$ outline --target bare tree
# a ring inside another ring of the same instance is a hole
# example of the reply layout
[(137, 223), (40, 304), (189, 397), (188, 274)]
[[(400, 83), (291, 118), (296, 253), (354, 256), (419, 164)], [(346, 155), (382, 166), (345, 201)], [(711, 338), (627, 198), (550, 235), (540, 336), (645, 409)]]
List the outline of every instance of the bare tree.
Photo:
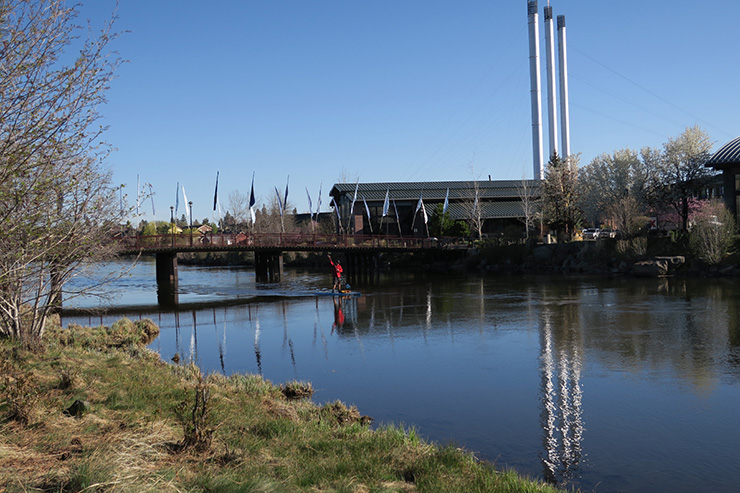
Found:
[(109, 43), (117, 36), (111, 32), (113, 19), (99, 32), (82, 36), (76, 24), (77, 6), (66, 7), (64, 0), (6, 0), (0, 10), (0, 65), (3, 71), (0, 83), (0, 221), (4, 228), (0, 239), (0, 336), (19, 338), (30, 346), (42, 340), (46, 318), (58, 307), (63, 291), (71, 278), (80, 274), (92, 263), (111, 253), (108, 238), (124, 213), (122, 200), (110, 185), (110, 175), (101, 165), (110, 148), (99, 143), (104, 128), (95, 125), (99, 117), (97, 109), (105, 100), (105, 91), (121, 59), (107, 52)]
[(518, 191), (519, 196), (522, 206), (522, 220), (525, 226), (525, 238), (529, 239), (530, 232), (541, 217), (541, 198), (536, 190), (533, 182), (529, 181), (523, 176), (521, 182), (521, 186)]
[(249, 196), (240, 192), (237, 190), (232, 190), (228, 196), (229, 212), (233, 217), (237, 228), (246, 227), (250, 218), (249, 205)]

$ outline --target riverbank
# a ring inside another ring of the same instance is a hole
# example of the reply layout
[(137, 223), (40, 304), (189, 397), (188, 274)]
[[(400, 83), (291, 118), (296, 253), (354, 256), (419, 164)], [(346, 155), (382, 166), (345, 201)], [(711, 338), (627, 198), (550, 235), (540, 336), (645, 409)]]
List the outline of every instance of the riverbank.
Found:
[[(730, 254), (721, 263), (710, 265), (693, 255), (686, 239), (676, 240), (669, 237), (642, 237), (630, 239), (603, 239), (595, 241), (576, 241), (550, 244), (524, 243), (511, 243), (489, 240), (479, 242), (467, 249), (459, 250), (431, 249), (410, 253), (385, 253), (380, 255), (378, 265), (385, 270), (420, 270), (436, 272), (467, 271), (483, 273), (527, 274), (588, 275), (610, 276), (617, 275), (659, 276), (664, 275), (695, 277), (740, 277), (740, 240), (736, 239)], [(182, 265), (227, 266), (253, 265), (253, 254), (249, 252), (229, 252), (225, 253), (195, 253), (179, 254), (178, 259)], [(286, 252), (284, 265), (292, 267), (327, 268), (326, 253), (304, 253)], [(664, 267), (655, 263), (655, 258), (670, 257), (675, 260)]]
[(203, 375), (196, 367), (178, 362), (169, 365), (143, 346), (159, 331), (152, 322), (123, 320), (108, 328), (50, 328), (44, 352), (30, 353), (6, 340), (0, 341), (0, 416), (0, 486), (8, 491), (46, 490), (67, 491), (436, 491), (558, 491), (554, 488), (500, 471), (453, 446), (439, 446), (422, 441), (414, 430), (387, 425), (373, 431), (357, 409), (339, 402), (319, 406), (306, 399), (311, 385), (294, 381), (278, 387), (255, 375)]

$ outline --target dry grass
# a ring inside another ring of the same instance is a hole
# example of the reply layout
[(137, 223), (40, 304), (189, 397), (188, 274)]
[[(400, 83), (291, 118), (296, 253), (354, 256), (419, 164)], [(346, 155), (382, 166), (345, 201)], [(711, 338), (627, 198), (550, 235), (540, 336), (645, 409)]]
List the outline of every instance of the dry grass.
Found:
[[(120, 324), (139, 334), (129, 346), (119, 344), (131, 335), (97, 327), (88, 334), (78, 327), (72, 337), (61, 334), (58, 344), (49, 342), (45, 353), (18, 352), (8, 341), (0, 341), (0, 361), (7, 361), (0, 374), (31, 374), (40, 396), (27, 421), (9, 419), (7, 391), (0, 395), (0, 491), (248, 491), (267, 492), (298, 491), (517, 491), (553, 491), (548, 487), (527, 482), (503, 483), (504, 476), (459, 449), (438, 447), (422, 441), (414, 431), (392, 426), (373, 431), (356, 408), (337, 401), (320, 407), (306, 399), (289, 399), (284, 392), (290, 385), (298, 395), (311, 387), (298, 381), (278, 387), (256, 375), (202, 376), (197, 367), (164, 364), (157, 356), (137, 348), (147, 333), (131, 324)], [(75, 399), (87, 400), (92, 408), (77, 419), (62, 413)], [(192, 424), (199, 430), (209, 446), (186, 445)], [(104, 333), (111, 334), (111, 341), (101, 338)]]

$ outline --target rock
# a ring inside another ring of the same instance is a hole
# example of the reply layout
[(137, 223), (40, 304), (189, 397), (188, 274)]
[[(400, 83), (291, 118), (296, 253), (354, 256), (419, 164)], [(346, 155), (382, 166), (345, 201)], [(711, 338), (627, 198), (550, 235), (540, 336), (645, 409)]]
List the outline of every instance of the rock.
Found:
[(642, 277), (658, 277), (665, 276), (668, 272), (668, 262), (664, 260), (647, 260), (636, 262), (633, 267), (633, 271), (634, 275)]
[(72, 405), (64, 411), (64, 415), (75, 417), (79, 417), (81, 416), (90, 410), (90, 404), (88, 401), (78, 400), (80, 399), (74, 401)]

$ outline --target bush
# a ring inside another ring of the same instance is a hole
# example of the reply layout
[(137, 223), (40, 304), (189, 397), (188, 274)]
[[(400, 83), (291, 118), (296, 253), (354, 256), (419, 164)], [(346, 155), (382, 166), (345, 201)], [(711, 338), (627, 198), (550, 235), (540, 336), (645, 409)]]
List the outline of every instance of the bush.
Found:
[(694, 222), (690, 235), (689, 242), (692, 253), (709, 264), (717, 264), (728, 254), (733, 241), (733, 236), (737, 230), (736, 222), (731, 212), (727, 210), (721, 202), (714, 200), (704, 203), (693, 218)]

